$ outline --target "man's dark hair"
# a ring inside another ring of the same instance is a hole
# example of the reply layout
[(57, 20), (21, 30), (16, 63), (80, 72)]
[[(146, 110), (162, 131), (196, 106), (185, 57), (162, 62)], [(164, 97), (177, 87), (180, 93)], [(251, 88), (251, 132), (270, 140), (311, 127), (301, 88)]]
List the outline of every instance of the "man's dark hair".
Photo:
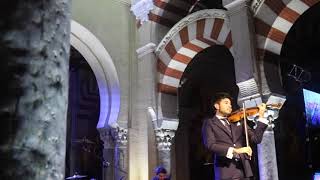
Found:
[(233, 99), (230, 94), (229, 94), (225, 92), (220, 92), (216, 93), (213, 97), (212, 102), (213, 106), (216, 102), (217, 103), (223, 99), (227, 98), (231, 100), (232, 102)]
[(157, 175), (161, 173), (167, 174), (167, 170), (163, 167), (162, 166), (158, 166), (155, 170), (156, 174)]

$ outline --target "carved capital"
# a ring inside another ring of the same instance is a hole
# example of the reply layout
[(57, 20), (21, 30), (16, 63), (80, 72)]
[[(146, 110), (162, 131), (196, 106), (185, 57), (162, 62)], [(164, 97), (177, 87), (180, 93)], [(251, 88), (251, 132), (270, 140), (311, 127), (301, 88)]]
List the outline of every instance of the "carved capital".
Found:
[(117, 146), (123, 147), (127, 145), (128, 139), (128, 129), (118, 126), (111, 128), (111, 133), (115, 143), (116, 143)]
[(171, 150), (171, 146), (173, 141), (173, 139), (175, 135), (175, 130), (171, 129), (156, 129), (155, 131), (157, 146), (158, 150)]
[(132, 5), (130, 9), (133, 13), (135, 15), (136, 19), (140, 20), (141, 23), (148, 21), (149, 19), (148, 15), (153, 8), (154, 10), (154, 5), (153, 0), (138, 0), (137, 2)]
[(100, 137), (101, 140), (103, 141), (104, 149), (114, 149), (114, 141), (110, 131), (110, 129), (99, 129)]
[(150, 117), (150, 119), (153, 123), (153, 127), (155, 132), (157, 146), (158, 150), (171, 150), (171, 147), (173, 139), (175, 135), (175, 131), (176, 131), (178, 127), (179, 121), (178, 119), (160, 118), (157, 117), (155, 112), (153, 108), (152, 107), (148, 107), (148, 113)]

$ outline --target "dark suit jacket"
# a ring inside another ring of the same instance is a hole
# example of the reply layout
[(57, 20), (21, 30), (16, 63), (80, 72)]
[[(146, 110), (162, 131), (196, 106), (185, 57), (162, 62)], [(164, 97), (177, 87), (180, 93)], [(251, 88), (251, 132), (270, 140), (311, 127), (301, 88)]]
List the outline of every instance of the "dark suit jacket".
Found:
[[(238, 175), (235, 174), (236, 170), (235, 167), (230, 165), (231, 163), (235, 163), (235, 159), (228, 159), (226, 156), (229, 147), (233, 147), (237, 148), (246, 146), (245, 136), (244, 129), (243, 121), (239, 121), (238, 123), (230, 123), (231, 129), (231, 134), (218, 118), (215, 115), (213, 118), (209, 118), (204, 121), (202, 128), (202, 136), (204, 145), (207, 149), (215, 154), (215, 169), (216, 179), (224, 179), (233, 178)], [(250, 144), (258, 144), (262, 141), (263, 134), (267, 127), (267, 125), (259, 121), (255, 130), (248, 127), (248, 135)], [(245, 177), (249, 177), (253, 176), (253, 175), (249, 159), (249, 157), (243, 154), (240, 154), (240, 161), (243, 166), (243, 172)]]

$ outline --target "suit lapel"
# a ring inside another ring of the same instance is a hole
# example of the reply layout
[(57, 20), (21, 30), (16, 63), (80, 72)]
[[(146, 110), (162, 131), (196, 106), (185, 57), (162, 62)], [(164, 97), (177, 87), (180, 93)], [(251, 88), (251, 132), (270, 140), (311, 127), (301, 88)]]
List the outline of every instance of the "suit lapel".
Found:
[(220, 128), (227, 134), (232, 138), (231, 131), (230, 133), (220, 120), (216, 117), (213, 118), (214, 124), (215, 124)]

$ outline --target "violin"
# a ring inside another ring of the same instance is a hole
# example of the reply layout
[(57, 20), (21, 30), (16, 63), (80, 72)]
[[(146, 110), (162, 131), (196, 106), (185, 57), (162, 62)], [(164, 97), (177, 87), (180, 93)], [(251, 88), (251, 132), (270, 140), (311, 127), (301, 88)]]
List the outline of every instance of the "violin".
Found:
[[(246, 108), (244, 112), (243, 108), (242, 108), (231, 113), (228, 117), (229, 122), (233, 123), (241, 120), (245, 117), (249, 116), (253, 116), (259, 113), (259, 107), (249, 107), (251, 108)], [(266, 105), (266, 109), (280, 109), (282, 105), (282, 103), (277, 103), (279, 104), (270, 104)], [(245, 115), (244, 113), (245, 111)]]

